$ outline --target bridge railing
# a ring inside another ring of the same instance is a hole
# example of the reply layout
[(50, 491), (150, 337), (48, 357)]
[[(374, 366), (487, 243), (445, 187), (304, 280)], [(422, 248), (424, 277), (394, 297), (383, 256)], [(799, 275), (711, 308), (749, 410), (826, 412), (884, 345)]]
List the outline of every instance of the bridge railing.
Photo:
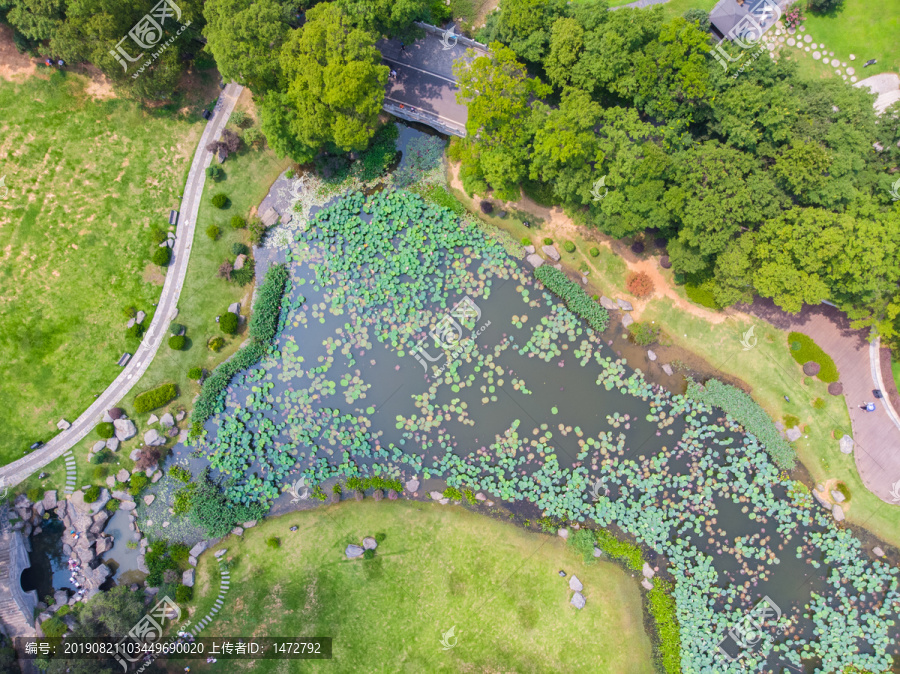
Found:
[[(469, 38), (453, 33), (457, 38), (457, 42), (469, 48), (477, 49), (489, 54), (487, 45), (485, 45)], [(427, 33), (433, 34), (439, 37), (443, 37), (447, 30), (426, 23), (417, 21), (415, 24)]]
[(462, 137), (466, 137), (465, 126), (452, 123), (440, 118), (435, 115), (404, 104), (400, 105), (385, 101), (383, 104), (383, 110), (397, 117), (410, 121), (422, 123), (437, 129), (447, 134)]

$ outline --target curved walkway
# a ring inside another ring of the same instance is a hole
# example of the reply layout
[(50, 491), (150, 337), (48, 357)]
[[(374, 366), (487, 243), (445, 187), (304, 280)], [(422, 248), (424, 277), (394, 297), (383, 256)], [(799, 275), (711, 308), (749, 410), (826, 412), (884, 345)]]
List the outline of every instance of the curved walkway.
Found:
[(8, 486), (13, 487), (49, 463), (61, 456), (89, 433), (100, 419), (104, 411), (116, 405), (143, 376), (167, 334), (168, 323), (177, 315), (177, 305), (186, 275), (205, 178), (205, 169), (211, 164), (212, 154), (205, 149), (208, 143), (218, 138), (224, 128), (242, 90), (242, 86), (231, 84), (224, 89), (217, 103), (214, 115), (205, 128), (194, 156), (184, 191), (173, 251), (173, 260), (168, 269), (160, 299), (149, 328), (141, 344), (124, 369), (109, 386), (69, 427), (36, 451), (0, 469), (0, 477), (4, 477)]
[[(862, 481), (869, 490), (886, 503), (899, 504), (893, 495), (894, 483), (900, 483), (900, 420), (895, 420), (896, 413), (890, 405), (881, 370), (878, 344), (868, 342), (866, 331), (852, 329), (846, 316), (836, 308), (826, 305), (806, 306), (796, 315), (788, 314), (778, 308), (770, 301), (758, 298), (749, 309), (751, 313), (766, 320), (779, 329), (802, 332), (813, 338), (820, 347), (833, 358), (837, 366), (852, 425), (854, 444), (854, 459)], [(859, 407), (866, 402), (876, 402), (876, 412), (866, 412)], [(875, 399), (873, 389), (880, 389), (886, 396), (880, 400)]]

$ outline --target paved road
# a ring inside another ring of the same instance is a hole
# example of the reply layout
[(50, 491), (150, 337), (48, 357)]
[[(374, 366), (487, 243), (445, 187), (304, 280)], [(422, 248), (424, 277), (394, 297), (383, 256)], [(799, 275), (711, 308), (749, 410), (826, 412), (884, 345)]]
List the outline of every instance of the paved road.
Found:
[(87, 435), (99, 421), (104, 411), (116, 405), (143, 376), (168, 332), (168, 325), (174, 317), (187, 270), (205, 178), (205, 170), (210, 164), (213, 155), (205, 149), (206, 145), (220, 136), (242, 90), (242, 86), (231, 84), (225, 88), (217, 103), (214, 116), (208, 123), (198, 144), (187, 180), (180, 209), (180, 215), (173, 252), (173, 261), (168, 268), (160, 300), (150, 326), (141, 344), (126, 367), (94, 403), (73, 422), (70, 428), (56, 436), (44, 446), (19, 460), (0, 468), (0, 477), (5, 477), (8, 486), (14, 486), (59, 457)]
[[(900, 484), (900, 422), (888, 399), (876, 400), (873, 394), (874, 388), (887, 392), (884, 379), (892, 374), (882, 372), (879, 360), (879, 346), (868, 342), (866, 331), (851, 329), (847, 317), (836, 308), (825, 305), (805, 306), (796, 316), (779, 310), (770, 300), (757, 298), (750, 309), (752, 313), (763, 318), (781, 330), (794, 330), (809, 335), (836, 362), (851, 422), (855, 445), (853, 453), (858, 471), (865, 486), (884, 502), (896, 505), (900, 503), (893, 495), (894, 484)], [(876, 410), (870, 413), (859, 408), (865, 402), (876, 402)]]

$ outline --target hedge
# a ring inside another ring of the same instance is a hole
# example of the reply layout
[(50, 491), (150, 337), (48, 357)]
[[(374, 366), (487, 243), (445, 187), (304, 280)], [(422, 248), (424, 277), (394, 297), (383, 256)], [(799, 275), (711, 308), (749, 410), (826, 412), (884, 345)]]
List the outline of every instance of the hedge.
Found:
[(226, 334), (233, 335), (237, 332), (239, 323), (237, 315), (229, 311), (227, 311), (219, 317), (219, 326), (222, 332)]
[(174, 383), (167, 383), (155, 388), (140, 394), (134, 400), (134, 410), (139, 413), (148, 412), (163, 406), (178, 396), (177, 388)]
[(713, 293), (710, 289), (707, 284), (700, 285), (696, 285), (692, 283), (686, 283), (684, 287), (688, 298), (693, 302), (702, 306), (715, 310), (721, 309), (721, 305), (718, 304)]
[(832, 383), (838, 381), (839, 373), (832, 358), (817, 345), (812, 338), (802, 333), (792, 331), (788, 336), (788, 342), (791, 354), (795, 361), (801, 365), (811, 361), (816, 362), (820, 367), (817, 377), (825, 383)]
[(779, 433), (772, 420), (760, 406), (747, 394), (741, 390), (715, 379), (711, 379), (702, 385), (690, 380), (686, 394), (688, 398), (702, 402), (710, 406), (719, 407), (738, 422), (748, 433), (754, 435), (764, 445), (767, 452), (780, 469), (792, 470), (796, 461), (796, 455), (792, 446)]
[(287, 286), (288, 272), (285, 265), (273, 265), (267, 272), (262, 284), (258, 289), (257, 296), (253, 306), (249, 329), (250, 341), (246, 347), (239, 350), (228, 360), (220, 364), (203, 383), (202, 388), (191, 415), (191, 438), (203, 434), (202, 424), (216, 412), (225, 389), (237, 373), (254, 365), (265, 356), (270, 344), (277, 332), (283, 297)]
[(169, 338), (168, 343), (169, 347), (174, 350), (184, 350), (186, 343), (186, 337), (182, 335), (174, 335)]
[(586, 320), (592, 328), (600, 332), (604, 331), (609, 325), (609, 315), (607, 311), (589, 297), (580, 286), (570, 280), (562, 271), (547, 265), (542, 265), (535, 270), (535, 276), (552, 292), (561, 298), (572, 312)]

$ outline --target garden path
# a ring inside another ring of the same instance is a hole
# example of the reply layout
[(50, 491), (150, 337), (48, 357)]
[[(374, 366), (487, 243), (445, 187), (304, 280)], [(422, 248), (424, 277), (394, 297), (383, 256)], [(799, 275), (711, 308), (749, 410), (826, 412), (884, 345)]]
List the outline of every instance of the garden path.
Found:
[(206, 150), (207, 144), (219, 137), (227, 122), (243, 87), (229, 83), (218, 100), (213, 117), (208, 122), (197, 147), (185, 185), (173, 253), (173, 259), (167, 271), (164, 286), (150, 326), (140, 346), (120, 374), (110, 385), (67, 429), (56, 436), (39, 449), (12, 463), (0, 468), (0, 477), (6, 478), (6, 484), (13, 487), (63, 454), (88, 434), (99, 421), (103, 412), (116, 405), (140, 379), (148, 368), (167, 333), (168, 323), (177, 315), (177, 305), (186, 275), (200, 203), (206, 176), (205, 171), (212, 159), (212, 154)]

